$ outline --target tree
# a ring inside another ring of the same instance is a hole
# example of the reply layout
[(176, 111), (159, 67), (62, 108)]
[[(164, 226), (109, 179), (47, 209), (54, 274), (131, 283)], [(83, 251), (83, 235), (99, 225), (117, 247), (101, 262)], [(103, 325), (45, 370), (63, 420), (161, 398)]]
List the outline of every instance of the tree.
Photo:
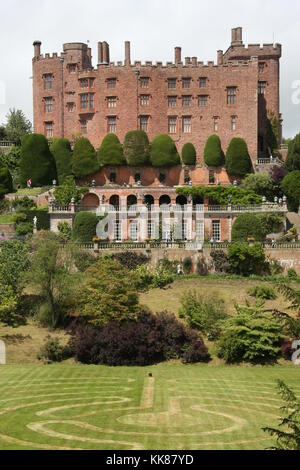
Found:
[(20, 284), (22, 281), (24, 274), (29, 268), (30, 264), (29, 251), (29, 246), (25, 243), (18, 240), (9, 240), (11, 241), (2, 242), (0, 252), (0, 279), (4, 279), (6, 285), (12, 288), (14, 295), (18, 292)]
[(260, 244), (255, 244), (252, 246), (250, 246), (246, 243), (235, 243), (230, 245), (228, 249), (228, 260), (231, 267), (232, 271), (236, 274), (244, 276), (248, 276), (252, 274), (262, 274), (266, 270), (266, 266), (265, 255), (264, 250)]
[(5, 284), (0, 277), (0, 322), (10, 326), (14, 324), (17, 318), (17, 300), (15, 295), (11, 286)]
[(96, 236), (96, 229), (99, 219), (94, 213), (88, 212), (79, 212), (74, 219), (72, 235), (72, 240), (81, 243), (91, 243), (94, 236)]
[(285, 163), (285, 167), (290, 171), (295, 171), (300, 170), (300, 134), (297, 134), (290, 144), (289, 146), (288, 153)]
[(250, 174), (241, 182), (240, 186), (242, 189), (251, 190), (257, 194), (264, 196), (270, 201), (273, 201), (276, 194), (277, 193), (275, 185), (270, 174), (266, 173), (258, 173), (256, 174)]
[(61, 250), (61, 246), (57, 237), (52, 232), (44, 232), (33, 238), (33, 253), (29, 270), (24, 277), (26, 289), (32, 291), (37, 299), (35, 303), (38, 307), (37, 315), (42, 324), (55, 328), (62, 323), (74, 301), (75, 295), (74, 291), (76, 276), (71, 274), (72, 264), (68, 259), (67, 254)]
[(31, 122), (27, 119), (22, 111), (14, 109), (10, 109), (6, 117), (7, 121), (6, 128), (5, 126), (5, 131), (7, 139), (21, 145), (22, 140), (25, 135), (30, 134), (32, 130), (32, 126)]
[(73, 152), (72, 163), (72, 171), (76, 178), (82, 178), (89, 175), (96, 173), (99, 169), (99, 165), (97, 159), (96, 153), (94, 148), (90, 142), (87, 138), (81, 137), (75, 143)]
[(62, 184), (55, 189), (54, 194), (55, 201), (62, 207), (67, 207), (70, 203), (73, 198), (75, 203), (79, 203), (83, 195), (90, 191), (87, 187), (77, 188), (76, 183), (73, 176), (67, 176)]
[(151, 147), (151, 155), (150, 159), (151, 163), (154, 167), (168, 167), (178, 165), (180, 164), (180, 157), (177, 150), (175, 143), (169, 135), (164, 135), (164, 134), (156, 137), (153, 141)]
[(264, 241), (265, 235), (262, 228), (261, 219), (257, 215), (249, 213), (245, 213), (238, 216), (235, 221), (232, 228), (232, 242), (247, 242), (249, 236), (253, 236), (256, 241)]
[(20, 181), (22, 186), (26, 187), (26, 182), (30, 179), (33, 187), (37, 187), (52, 184), (53, 180), (57, 180), (57, 172), (54, 158), (50, 151), (47, 139), (43, 135), (37, 134), (29, 134), (24, 137), (21, 148), (20, 174)]
[(58, 181), (59, 185), (64, 184), (65, 179), (72, 174), (72, 154), (71, 145), (69, 140), (65, 138), (55, 138), (50, 146), (50, 150), (55, 159), (57, 171)]
[(20, 147), (16, 146), (12, 145), (14, 146), (11, 146), (8, 152), (1, 152), (0, 150), (0, 164), (2, 163), (4, 165), (8, 168), (12, 176), (15, 187), (19, 184), (20, 172), (20, 165), (21, 151)]
[(222, 332), (217, 344), (217, 355), (228, 363), (236, 363), (244, 361), (254, 363), (265, 363), (274, 362), (280, 355), (281, 351), (280, 347), (284, 339), (281, 322), (270, 313), (264, 312), (260, 309), (260, 304), (256, 304), (253, 308), (248, 305), (244, 307), (236, 306), (237, 314), (224, 321), (222, 325)]
[(133, 166), (143, 166), (149, 164), (150, 152), (150, 145), (148, 137), (145, 131), (138, 130), (134, 130), (136, 131), (131, 131), (126, 134), (123, 147), (124, 155), (126, 159), (128, 165)]
[(13, 190), (13, 182), (12, 177), (8, 168), (3, 164), (2, 164), (0, 160), (0, 198), (6, 194), (12, 192)]
[(284, 193), (288, 199), (288, 205), (290, 210), (296, 212), (298, 211), (300, 199), (300, 171), (294, 171), (285, 176), (281, 184), (281, 188)]
[(100, 147), (98, 151), (98, 159), (100, 166), (104, 166), (108, 165), (117, 166), (126, 165), (126, 160), (123, 153), (123, 148), (117, 136), (117, 135), (110, 133), (105, 136)]
[(224, 155), (222, 150), (221, 143), (220, 139), (218, 135), (211, 135), (207, 140), (204, 151), (204, 160), (206, 165), (208, 166), (215, 167), (219, 167), (223, 165), (224, 161)]
[(84, 280), (78, 296), (79, 301), (78, 310), (79, 315), (85, 317), (89, 323), (98, 326), (104, 325), (106, 323), (113, 320), (119, 322), (123, 320), (135, 319), (138, 311), (138, 296), (136, 288), (136, 278), (134, 273), (124, 268), (116, 261), (111, 258), (100, 258), (96, 263), (86, 270)]
[(182, 162), (186, 165), (195, 165), (196, 161), (196, 150), (193, 144), (191, 143), (187, 143), (183, 146), (182, 153)]
[(6, 140), (7, 136), (6, 135), (6, 130), (4, 126), (0, 125), (0, 141), (2, 141)]
[(283, 417), (279, 418), (279, 428), (264, 427), (263, 431), (276, 438), (276, 445), (270, 449), (280, 451), (285, 450), (300, 451), (300, 402), (294, 393), (282, 380), (278, 380), (277, 383), (278, 392), (284, 404), (280, 409), (283, 414)]
[(227, 172), (229, 176), (239, 176), (243, 177), (250, 173), (254, 172), (253, 171), (252, 163), (249, 154), (247, 145), (244, 139), (236, 137), (232, 139), (227, 150), (226, 155), (225, 165)]

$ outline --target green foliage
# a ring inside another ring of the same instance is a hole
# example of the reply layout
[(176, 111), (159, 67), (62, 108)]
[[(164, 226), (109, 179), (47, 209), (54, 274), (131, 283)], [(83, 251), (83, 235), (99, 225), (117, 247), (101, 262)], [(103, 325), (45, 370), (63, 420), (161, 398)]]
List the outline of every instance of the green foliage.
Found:
[(294, 268), (290, 268), (287, 273), (288, 278), (292, 280), (296, 280), (298, 279), (298, 275), (295, 269)]
[(2, 164), (1, 163), (8, 168), (12, 176), (14, 185), (16, 188), (20, 182), (20, 166), (21, 152), (21, 148), (18, 146), (11, 146), (8, 152), (1, 152), (1, 149), (0, 152), (0, 165)]
[(12, 206), (14, 210), (18, 212), (21, 211), (32, 210), (30, 209), (36, 208), (36, 203), (31, 199), (27, 196), (26, 196), (22, 198), (17, 198), (12, 202)]
[(247, 241), (249, 236), (253, 236), (256, 241), (263, 241), (265, 237), (263, 232), (260, 218), (256, 215), (251, 213), (246, 213), (238, 216), (235, 221), (232, 228), (232, 242), (236, 242)]
[(237, 314), (229, 318), (223, 322), (222, 332), (217, 344), (217, 355), (228, 363), (236, 363), (244, 361), (254, 363), (268, 363), (276, 361), (281, 352), (280, 347), (284, 339), (281, 322), (270, 313), (264, 312), (258, 307), (252, 308), (248, 306), (242, 307), (236, 305)]
[(187, 143), (183, 146), (182, 153), (182, 162), (186, 165), (195, 165), (196, 161), (196, 150), (193, 144), (191, 143)]
[(33, 223), (28, 221), (24, 222), (20, 222), (20, 223), (16, 225), (15, 229), (17, 236), (21, 237), (25, 237), (33, 233)]
[(74, 220), (73, 228), (72, 233), (72, 240), (77, 242), (84, 243), (92, 243), (93, 238), (96, 234), (96, 229), (99, 219), (94, 213), (88, 212), (79, 212), (76, 216)]
[(229, 246), (228, 251), (228, 260), (231, 267), (232, 272), (236, 274), (244, 276), (248, 276), (252, 274), (263, 274), (266, 270), (266, 263), (264, 250), (260, 244), (255, 244), (250, 246), (246, 243), (234, 243)]
[(278, 120), (274, 113), (272, 111), (268, 111), (267, 114), (266, 128), (267, 130), (267, 144), (269, 148), (270, 148), (272, 152), (276, 149), (278, 148)]
[(190, 274), (192, 272), (193, 264), (191, 257), (185, 257), (183, 261), (183, 269), (185, 274)]
[(20, 183), (25, 188), (27, 180), (31, 179), (32, 187), (38, 187), (52, 184), (53, 180), (57, 179), (56, 167), (54, 158), (50, 151), (47, 140), (43, 135), (37, 134), (29, 134), (24, 137), (21, 148), (20, 173)]
[(19, 286), (24, 274), (28, 269), (30, 264), (29, 255), (29, 246), (25, 243), (18, 240), (9, 240), (11, 241), (2, 242), (0, 248), (0, 282), (1, 284), (1, 279), (4, 280), (6, 285), (12, 288), (14, 294), (16, 294), (18, 290)]
[(13, 191), (13, 182), (12, 177), (9, 170), (7, 166), (5, 166), (0, 160), (0, 197), (4, 195)]
[(260, 221), (264, 238), (269, 234), (274, 233), (278, 233), (280, 230), (284, 221), (284, 219), (282, 215), (269, 213), (264, 215), (259, 216)]
[(192, 328), (199, 330), (202, 334), (206, 335), (208, 339), (213, 340), (219, 337), (220, 331), (220, 321), (227, 318), (224, 301), (216, 294), (210, 297), (199, 294), (195, 291), (185, 293), (181, 299), (181, 305), (179, 311), (179, 317), (187, 321), (188, 325)]
[(98, 151), (98, 159), (100, 166), (110, 165), (117, 166), (124, 165), (126, 164), (126, 160), (123, 153), (123, 148), (120, 142), (118, 137), (114, 134), (110, 133), (105, 136), (100, 147)]
[(202, 256), (202, 257), (198, 259), (196, 266), (197, 271), (198, 275), (203, 276), (207, 276), (209, 272), (208, 266), (207, 264), (204, 256)]
[(254, 172), (253, 171), (252, 163), (249, 154), (247, 145), (244, 139), (235, 137), (231, 141), (227, 150), (226, 154), (226, 158), (225, 162), (226, 170), (229, 176), (239, 176), (243, 177), (250, 173)]
[(258, 299), (269, 300), (274, 300), (278, 297), (277, 296), (273, 288), (269, 286), (262, 284), (249, 289), (248, 293), (249, 295)]
[(9, 213), (10, 208), (10, 204), (9, 200), (5, 199), (4, 197), (0, 197), (0, 215)]
[(50, 150), (55, 159), (57, 171), (58, 180), (59, 186), (65, 181), (66, 177), (70, 176), (72, 172), (72, 154), (71, 145), (69, 140), (65, 138), (55, 138), (50, 146)]
[(228, 258), (225, 252), (221, 250), (214, 250), (216, 251), (211, 251), (211, 257), (213, 261), (215, 271), (218, 273), (222, 273), (227, 274), (225, 273), (230, 273), (231, 269), (228, 259)]
[(72, 171), (76, 178), (81, 178), (95, 173), (99, 170), (99, 166), (95, 149), (87, 138), (82, 137), (75, 141), (72, 159)]
[(263, 431), (276, 438), (276, 446), (272, 447), (271, 450), (284, 451), (300, 451), (300, 402), (292, 390), (282, 381), (278, 379), (277, 386), (279, 395), (284, 403), (280, 410), (283, 414), (283, 416), (279, 418), (279, 428), (264, 427)]
[(50, 230), (50, 216), (48, 212), (48, 208), (43, 209), (45, 210), (40, 210), (40, 208), (35, 209), (37, 210), (28, 210), (24, 212), (26, 216), (26, 221), (32, 224), (34, 218), (36, 217), (37, 219), (37, 230)]
[(124, 320), (135, 319), (138, 311), (138, 296), (136, 288), (136, 277), (134, 273), (124, 268), (116, 261), (109, 257), (107, 258), (101, 258), (85, 271), (85, 276), (77, 297), (78, 301), (78, 313), (90, 323), (96, 326), (100, 326), (112, 320), (120, 322)]
[(288, 199), (288, 205), (290, 210), (296, 212), (298, 211), (300, 198), (300, 171), (293, 171), (285, 176), (281, 184), (281, 188), (284, 193)]
[(253, 191), (255, 193), (266, 197), (268, 201), (273, 201), (276, 194), (277, 194), (275, 185), (270, 174), (266, 173), (258, 173), (256, 174), (251, 174), (246, 177), (241, 183), (240, 188)]
[(204, 186), (182, 187), (176, 189), (177, 194), (187, 196), (191, 195), (194, 198), (200, 197), (203, 199), (208, 197), (210, 204), (221, 205), (228, 205), (228, 197), (231, 196), (232, 205), (242, 205), (261, 204), (262, 200), (262, 197), (251, 190), (247, 190), (239, 187), (236, 187), (232, 185), (226, 186)]
[(62, 184), (55, 189), (54, 194), (55, 201), (62, 207), (68, 206), (71, 202), (72, 198), (74, 198), (75, 205), (80, 202), (83, 195), (89, 192), (89, 189), (84, 187), (80, 188), (77, 188), (76, 183), (73, 176), (67, 176)]
[(14, 325), (17, 318), (17, 300), (16, 295), (13, 290), (12, 286), (6, 285), (0, 280), (0, 323), (4, 323), (6, 325)]
[(135, 131), (131, 131), (126, 134), (123, 147), (124, 155), (126, 159), (128, 165), (133, 166), (143, 166), (149, 164), (150, 154), (150, 145), (148, 137), (145, 131), (137, 130)]
[(288, 154), (285, 163), (286, 168), (290, 171), (295, 171), (300, 170), (300, 134), (297, 134), (294, 139), (290, 142), (289, 147)]
[(146, 291), (150, 289), (154, 289), (157, 288), (162, 289), (169, 285), (173, 283), (174, 279), (174, 274), (167, 269), (163, 265), (159, 265), (154, 271), (151, 271), (148, 266), (144, 265), (140, 265), (136, 270), (136, 274), (137, 278), (136, 282), (136, 286), (139, 291)]
[(67, 222), (59, 222), (58, 225), (58, 230), (60, 239), (65, 242), (69, 241), (71, 238), (72, 230), (70, 224)]
[(180, 157), (177, 150), (176, 146), (174, 142), (170, 136), (166, 134), (163, 134), (156, 137), (153, 141), (151, 147), (151, 155), (150, 159), (152, 166), (157, 167), (172, 167), (170, 166), (180, 165)]
[(204, 160), (206, 165), (210, 167), (219, 167), (223, 165), (224, 161), (224, 155), (222, 150), (221, 143), (220, 139), (218, 135), (211, 135), (207, 140), (204, 151)]
[(15, 143), (20, 144), (24, 136), (31, 133), (32, 127), (31, 122), (25, 117), (24, 113), (20, 110), (10, 109), (6, 117), (7, 123), (5, 128), (6, 138), (10, 141), (17, 142)]
[(149, 258), (146, 255), (137, 253), (132, 251), (123, 251), (121, 252), (113, 255), (113, 259), (114, 259), (119, 262), (122, 266), (130, 270), (134, 270), (139, 266), (147, 264), (149, 262)]
[(40, 351), (38, 354), (37, 358), (45, 363), (50, 363), (61, 362), (64, 360), (65, 356), (65, 348), (60, 344), (60, 340), (58, 338), (54, 338), (49, 335), (45, 338), (45, 342)]

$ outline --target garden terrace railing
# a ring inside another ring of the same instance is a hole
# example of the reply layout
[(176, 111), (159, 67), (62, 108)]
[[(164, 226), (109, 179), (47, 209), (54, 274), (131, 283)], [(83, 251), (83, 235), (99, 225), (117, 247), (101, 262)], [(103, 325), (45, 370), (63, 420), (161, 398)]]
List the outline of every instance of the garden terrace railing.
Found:
[(206, 209), (205, 207), (204, 212), (224, 212), (243, 213), (252, 212), (256, 213), (261, 212), (287, 212), (287, 207), (284, 205), (267, 203), (265, 204), (258, 205), (232, 206), (229, 205), (227, 206), (208, 205)]
[(0, 141), (0, 147), (4, 147), (19, 146), (19, 144), (15, 143), (17, 142), (9, 141)]

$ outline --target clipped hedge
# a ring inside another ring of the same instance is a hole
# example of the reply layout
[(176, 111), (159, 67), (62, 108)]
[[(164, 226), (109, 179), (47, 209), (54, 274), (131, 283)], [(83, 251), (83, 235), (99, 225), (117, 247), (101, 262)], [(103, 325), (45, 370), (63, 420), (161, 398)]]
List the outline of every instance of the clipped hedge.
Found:
[(110, 165), (115, 166), (126, 165), (126, 160), (123, 153), (123, 148), (121, 144), (119, 139), (116, 134), (110, 133), (105, 136), (99, 149), (97, 153), (99, 165), (103, 166)]
[(247, 145), (244, 139), (238, 137), (234, 137), (231, 141), (227, 150), (225, 164), (227, 172), (229, 176), (239, 176), (243, 177), (253, 172), (252, 162), (249, 154)]
[(6, 194), (12, 192), (13, 190), (13, 182), (11, 174), (9, 170), (5, 165), (0, 162), (0, 198)]
[(95, 149), (87, 138), (81, 137), (76, 141), (73, 152), (72, 163), (72, 170), (75, 177), (80, 178), (93, 174), (99, 170), (99, 166)]
[(187, 143), (183, 146), (182, 153), (182, 162), (186, 165), (195, 165), (196, 161), (196, 150), (193, 144), (191, 143)]
[(181, 164), (180, 157), (177, 150), (176, 146), (174, 142), (170, 136), (166, 134), (163, 134), (156, 137), (153, 141), (151, 147), (151, 154), (150, 159), (152, 166), (157, 167), (169, 167)]
[(203, 199), (208, 198), (211, 204), (220, 205), (228, 205), (228, 197), (231, 196), (232, 205), (262, 204), (262, 196), (255, 193), (254, 191), (245, 189), (231, 185), (225, 186), (203, 186), (185, 187), (181, 187), (176, 189), (177, 194), (185, 196), (191, 196), (194, 198), (200, 197)]
[(245, 213), (238, 216), (235, 221), (232, 228), (232, 242), (247, 242), (249, 236), (254, 237), (255, 241), (264, 241), (265, 237), (260, 217), (254, 214), (249, 213)]
[(27, 180), (31, 179), (32, 187), (38, 187), (52, 184), (53, 180), (57, 180), (57, 172), (54, 157), (50, 151), (47, 139), (43, 135), (37, 134), (28, 134), (23, 139), (21, 148), (20, 171), (20, 183), (25, 188)]
[(35, 210), (28, 210), (23, 212), (27, 215), (27, 221), (31, 223), (33, 222), (34, 217), (37, 217), (37, 230), (50, 230), (50, 216), (48, 212), (49, 211)]
[(72, 234), (72, 240), (81, 243), (91, 243), (93, 238), (96, 234), (96, 229), (98, 222), (98, 218), (95, 213), (87, 212), (79, 212), (76, 216), (74, 220)]
[(67, 177), (72, 174), (72, 154), (71, 145), (69, 140), (65, 138), (55, 138), (50, 146), (50, 150), (55, 160), (56, 164), (58, 181), (59, 185), (63, 183)]
[(224, 157), (223, 152), (221, 147), (221, 143), (220, 139), (218, 135), (215, 134), (210, 136), (207, 140), (204, 151), (204, 160), (206, 165), (208, 166), (215, 167), (219, 167), (223, 165), (224, 161)]
[(145, 131), (138, 130), (134, 130), (136, 131), (131, 131), (126, 134), (123, 147), (124, 156), (126, 160), (128, 165), (133, 166), (143, 166), (149, 164), (150, 154), (150, 145), (148, 137)]

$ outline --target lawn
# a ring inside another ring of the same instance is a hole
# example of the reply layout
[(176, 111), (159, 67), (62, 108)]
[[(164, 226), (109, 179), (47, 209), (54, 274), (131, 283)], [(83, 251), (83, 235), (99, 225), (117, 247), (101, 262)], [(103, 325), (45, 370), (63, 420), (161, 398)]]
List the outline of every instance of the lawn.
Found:
[(14, 223), (13, 214), (0, 214), (0, 224), (12, 224)]
[[(58, 365), (22, 365), (0, 366), (0, 449), (105, 449), (109, 450), (172, 449), (176, 450), (213, 449), (264, 449), (274, 442), (260, 429), (267, 425), (275, 425), (281, 403), (276, 393), (275, 382), (278, 378), (285, 380), (300, 396), (299, 370), (294, 366), (256, 367), (233, 367), (200, 365), (186, 366), (174, 363), (170, 363), (146, 368), (110, 368), (102, 366)], [(148, 377), (149, 372), (153, 373), (153, 378)]]

